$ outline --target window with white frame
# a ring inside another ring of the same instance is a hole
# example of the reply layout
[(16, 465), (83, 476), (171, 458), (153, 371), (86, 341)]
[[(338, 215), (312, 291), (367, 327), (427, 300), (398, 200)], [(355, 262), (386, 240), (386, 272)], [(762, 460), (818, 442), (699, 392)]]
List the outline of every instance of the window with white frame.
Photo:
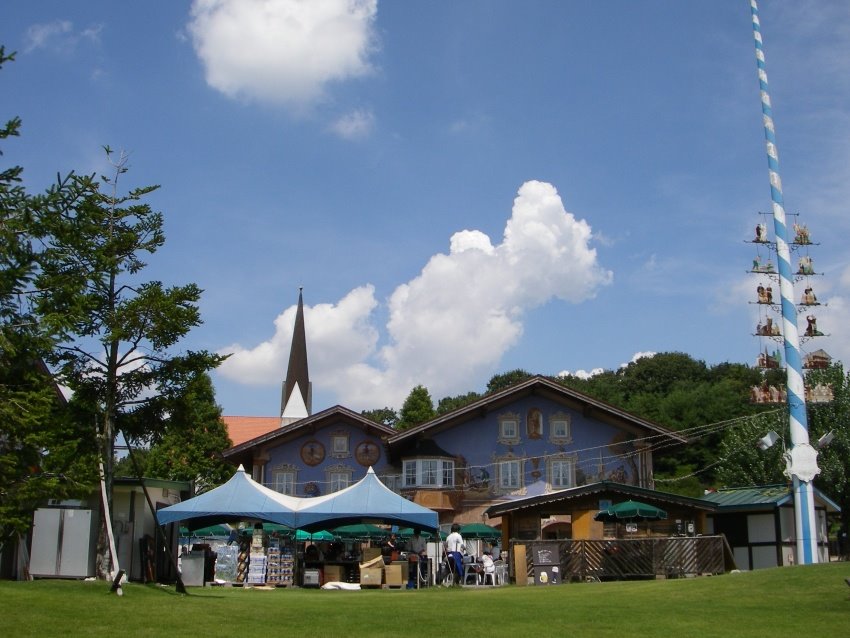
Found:
[(345, 472), (331, 472), (329, 476), (329, 486), (330, 492), (334, 492), (339, 491), (349, 486), (350, 474)]
[(273, 470), (273, 489), (280, 493), (290, 495), (295, 495), (296, 475), (296, 471), (294, 467), (290, 466), (283, 466)]
[(499, 431), (498, 434), (498, 442), (503, 444), (512, 445), (517, 445), (520, 441), (519, 426), (520, 428), (520, 415), (515, 413), (505, 413), (498, 416)]
[(349, 440), (349, 433), (338, 432), (331, 435), (331, 451), (332, 455), (338, 458), (346, 457), (350, 455)]
[(353, 470), (345, 465), (336, 465), (327, 468), (326, 473), (328, 488), (329, 492), (335, 492), (343, 489), (349, 486), (352, 482)]
[(575, 486), (575, 472), (576, 460), (574, 455), (569, 457), (557, 457), (548, 460), (548, 475), (551, 488), (556, 489), (563, 489)]
[(562, 412), (558, 412), (550, 416), (549, 421), (549, 437), (551, 442), (558, 444), (563, 444), (570, 443), (572, 439), (571, 434), (571, 423), (570, 416)]
[(404, 487), (452, 487), (454, 483), (454, 461), (449, 459), (427, 458), (404, 460), (403, 466)]
[(522, 459), (512, 459), (510, 460), (504, 460), (498, 463), (498, 482), (500, 490), (514, 490), (522, 487)]

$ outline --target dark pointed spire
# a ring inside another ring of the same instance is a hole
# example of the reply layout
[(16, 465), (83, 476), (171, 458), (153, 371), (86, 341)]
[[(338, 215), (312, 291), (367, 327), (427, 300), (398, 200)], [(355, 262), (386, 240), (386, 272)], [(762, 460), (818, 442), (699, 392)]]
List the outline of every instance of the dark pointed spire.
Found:
[(303, 305), (303, 288), (299, 287), (299, 296), (286, 377), (283, 388), (281, 406), (281, 417), (285, 424), (309, 416), (311, 412), (311, 385), (309, 380)]

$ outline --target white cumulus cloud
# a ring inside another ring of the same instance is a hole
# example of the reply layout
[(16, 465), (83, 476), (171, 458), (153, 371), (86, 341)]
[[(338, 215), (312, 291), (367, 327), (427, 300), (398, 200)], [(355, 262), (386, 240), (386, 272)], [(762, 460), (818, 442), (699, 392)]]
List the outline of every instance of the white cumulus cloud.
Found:
[(194, 0), (188, 29), (196, 52), (204, 66), (208, 84), (228, 96), (300, 108), (308, 106), (321, 98), (328, 83), (362, 76), (372, 71), (368, 56), (375, 48), (374, 22), (377, 12), (377, 0)]
[(374, 115), (371, 111), (359, 109), (342, 116), (331, 124), (330, 130), (340, 137), (345, 139), (352, 140), (359, 139), (368, 136), (374, 125)]
[[(310, 375), (314, 385), (336, 396), (339, 403), (357, 409), (388, 405), (398, 408), (414, 385), (423, 383), (435, 398), (469, 391), (471, 385), (494, 373), (503, 354), (516, 344), (522, 333), (524, 312), (553, 298), (578, 303), (593, 297), (600, 286), (609, 284), (613, 275), (598, 264), (590, 226), (566, 211), (556, 189), (548, 183), (528, 181), (519, 190), (501, 242), (495, 246), (487, 235), (477, 230), (463, 230), (450, 237), (450, 252), (433, 255), (416, 278), (397, 287), (387, 301), (388, 321), (381, 329), (375, 326), (377, 302), (372, 285), (355, 289), (337, 304), (305, 308)], [(287, 360), (295, 310), (293, 306), (277, 317), (275, 334), (268, 340), (248, 350), (236, 344), (226, 351), (235, 353), (219, 369), (228, 378), (249, 383), (279, 382)]]
[(80, 30), (75, 29), (74, 24), (67, 20), (56, 20), (46, 23), (34, 24), (28, 27), (25, 34), (25, 43), (23, 49), (26, 54), (41, 49), (49, 50), (55, 53), (66, 53), (74, 50), (81, 41), (86, 41), (90, 43), (98, 43), (103, 29), (103, 24), (93, 24)]

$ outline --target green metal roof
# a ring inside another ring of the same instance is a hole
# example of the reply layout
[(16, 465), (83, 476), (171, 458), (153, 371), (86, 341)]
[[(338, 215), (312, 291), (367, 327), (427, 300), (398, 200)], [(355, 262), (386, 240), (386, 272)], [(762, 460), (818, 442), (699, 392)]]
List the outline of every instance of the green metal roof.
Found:
[[(769, 485), (733, 488), (722, 488), (704, 495), (703, 499), (711, 502), (717, 505), (719, 509), (724, 511), (747, 509), (773, 509), (793, 502), (793, 494), (791, 488), (787, 485)], [(841, 508), (821, 492), (815, 488), (814, 493), (816, 501), (825, 506), (828, 511), (840, 512)]]
[(791, 489), (786, 485), (770, 485), (764, 486), (733, 488), (722, 488), (716, 491), (705, 494), (703, 498), (716, 504), (721, 507), (744, 507), (765, 506), (774, 507), (779, 506), (791, 498)]

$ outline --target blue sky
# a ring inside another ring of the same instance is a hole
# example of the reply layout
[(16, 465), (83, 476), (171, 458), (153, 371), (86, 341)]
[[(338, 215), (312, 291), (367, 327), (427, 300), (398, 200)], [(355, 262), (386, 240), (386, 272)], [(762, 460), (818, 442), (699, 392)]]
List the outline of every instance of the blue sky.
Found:
[[(754, 333), (756, 276), (746, 273), (755, 253), (748, 241), (770, 199), (749, 2), (705, 0), (585, 2), (557, 0), (432, 2), (203, 0), (132, 3), (9, 0), (2, 9), (0, 42), (19, 55), (0, 72), (3, 118), (22, 117), (22, 137), (4, 144), (4, 162), (23, 165), (27, 186), (36, 193), (62, 172), (104, 172), (103, 144), (131, 153), (125, 186), (162, 185), (148, 201), (165, 215), (166, 246), (149, 260), (147, 276), (172, 284), (195, 282), (205, 290), (201, 305), (204, 321), (183, 346), (235, 353), (214, 375), (218, 402), (229, 415), (276, 415), (299, 287), (303, 286), (315, 411), (338, 403), (354, 409), (400, 406), (413, 384), (425, 384), (434, 398), (482, 390), (493, 374), (520, 367), (541, 375), (617, 368), (642, 352), (681, 351), (712, 364), (728, 361), (754, 363), (762, 346)], [(759, 4), (787, 212), (799, 213), (812, 234), (818, 300), (818, 327), (830, 336), (804, 343), (804, 350), (824, 349), (841, 362), (850, 358), (847, 318), (850, 277), (847, 207), (850, 171), (850, 4), (842, 1), (763, 2)]]

